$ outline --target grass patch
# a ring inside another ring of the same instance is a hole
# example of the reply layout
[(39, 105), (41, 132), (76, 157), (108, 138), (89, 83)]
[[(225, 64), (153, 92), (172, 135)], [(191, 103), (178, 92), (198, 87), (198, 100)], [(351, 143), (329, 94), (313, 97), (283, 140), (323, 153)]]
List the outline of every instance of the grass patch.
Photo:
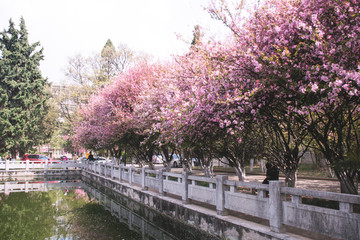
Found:
[(299, 166), (298, 173), (299, 176), (312, 177), (327, 178), (328, 176), (327, 170), (318, 168), (315, 164), (303, 163)]
[(208, 187), (210, 186), (210, 183), (208, 182), (199, 181), (195, 181), (195, 185), (199, 186)]
[(355, 204), (354, 203), (353, 208), (354, 213), (356, 213), (360, 214), (360, 204)]
[[(328, 174), (326, 170), (324, 169), (317, 168), (315, 164), (309, 163), (302, 163), (299, 168), (298, 171), (298, 177), (311, 177), (324, 178), (328, 178)], [(250, 166), (246, 166), (245, 168), (245, 172), (247, 173), (256, 174), (266, 174), (260, 170), (260, 166), (256, 165), (253, 167), (253, 171), (250, 172)], [(229, 167), (227, 168), (220, 166), (214, 166), (214, 171), (230, 173), (235, 173), (234, 169)], [(202, 170), (198, 167), (192, 169), (197, 169)], [(280, 176), (284, 176), (283, 175), (280, 171)]]
[(303, 197), (302, 198), (302, 203), (304, 204), (321, 207), (328, 208), (332, 209), (339, 210), (339, 202), (335, 201), (328, 200), (315, 198)]
[(177, 177), (169, 176), (168, 175), (168, 180), (172, 181), (176, 181), (177, 183), (178, 179)]

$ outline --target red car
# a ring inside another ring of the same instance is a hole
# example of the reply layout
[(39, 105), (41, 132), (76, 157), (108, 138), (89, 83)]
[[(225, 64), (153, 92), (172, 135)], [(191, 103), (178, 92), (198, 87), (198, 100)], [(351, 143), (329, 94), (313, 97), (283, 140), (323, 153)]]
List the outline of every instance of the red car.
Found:
[(45, 163), (46, 161), (51, 162), (50, 158), (47, 157), (47, 156), (39, 154), (26, 154), (22, 157), (22, 161), (24, 161), (28, 160), (34, 162), (41, 163)]

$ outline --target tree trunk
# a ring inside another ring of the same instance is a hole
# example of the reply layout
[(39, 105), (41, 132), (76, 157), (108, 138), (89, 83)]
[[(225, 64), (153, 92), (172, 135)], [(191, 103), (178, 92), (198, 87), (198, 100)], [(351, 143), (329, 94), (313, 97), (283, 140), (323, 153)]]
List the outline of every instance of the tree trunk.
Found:
[(155, 170), (154, 164), (151, 162), (149, 162), (149, 169), (151, 170)]
[(191, 173), (192, 171), (192, 165), (191, 158), (189, 162), (189, 160), (184, 160), (182, 166), (184, 171), (189, 172)]
[(290, 170), (285, 173), (285, 182), (286, 186), (290, 187), (294, 187), (296, 186), (297, 176), (297, 170), (293, 171), (295, 170)]
[(200, 161), (200, 164), (202, 169), (204, 173), (204, 176), (207, 177), (212, 178), (214, 176), (213, 171), (213, 161), (209, 160), (211, 159), (205, 159), (207, 160)]
[(171, 166), (170, 162), (164, 162), (164, 166), (166, 170), (166, 172), (171, 172)]
[(358, 183), (355, 178), (356, 177), (352, 178), (349, 176), (344, 172), (335, 171), (335, 173), (338, 179), (339, 179), (340, 185), (341, 193), (352, 194), (358, 195)]
[(20, 160), (25, 154), (25, 151), (24, 150), (20, 150), (19, 153)]
[(206, 177), (211, 178), (213, 177), (213, 173), (210, 166), (203, 166), (202, 170), (203, 170), (205, 178)]
[(17, 152), (15, 151), (11, 151), (11, 160), (14, 160), (12, 159), (16, 160), (16, 156)]
[(239, 167), (241, 166), (235, 166), (237, 167), (233, 167), (237, 176), (239, 181), (243, 182), (244, 181), (246, 176), (245, 172), (245, 168)]

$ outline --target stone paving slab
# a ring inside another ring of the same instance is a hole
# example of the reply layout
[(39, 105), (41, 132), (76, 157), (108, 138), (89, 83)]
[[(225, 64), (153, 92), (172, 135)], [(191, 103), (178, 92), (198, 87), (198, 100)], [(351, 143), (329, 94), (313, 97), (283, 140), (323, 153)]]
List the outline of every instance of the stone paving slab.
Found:
[[(307, 178), (301, 178), (301, 177), (297, 179), (296, 186), (298, 188), (303, 188), (305, 189), (321, 191), (336, 192), (340, 193), (340, 184), (338, 180), (336, 178), (332, 179), (325, 179), (313, 178), (315, 179)], [(245, 182), (261, 182), (265, 179), (265, 175), (261, 175), (251, 174), (251, 173), (246, 175)], [(229, 175), (229, 180), (238, 180), (238, 177), (234, 174), (222, 172), (215, 172), (216, 176), (218, 174)], [(170, 172), (175, 172), (180, 173), (184, 170), (181, 168), (172, 168)], [(197, 175), (203, 175), (202, 171), (200, 170), (194, 170), (193, 169), (192, 174)], [(285, 178), (280, 176), (280, 180), (285, 180)], [(359, 193), (360, 191), (360, 184), (359, 186)]]

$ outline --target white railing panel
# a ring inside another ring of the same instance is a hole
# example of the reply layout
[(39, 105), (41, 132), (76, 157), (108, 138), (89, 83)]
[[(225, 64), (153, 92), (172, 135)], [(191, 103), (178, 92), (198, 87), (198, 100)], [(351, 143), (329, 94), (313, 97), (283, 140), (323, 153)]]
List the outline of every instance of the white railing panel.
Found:
[(133, 176), (133, 183), (141, 185), (141, 183), (142, 175), (140, 174), (135, 173)]
[(157, 189), (158, 189), (159, 183), (160, 181), (161, 180), (154, 177), (147, 176), (145, 182), (146, 180), (146, 186), (150, 188)]
[(216, 205), (216, 189), (211, 189), (211, 188), (193, 185), (188, 185), (188, 198), (194, 200), (206, 203), (213, 205)]
[(175, 181), (169, 180), (164, 180), (163, 185), (163, 191), (167, 193), (176, 195), (181, 196), (182, 196), (183, 191), (183, 187), (181, 183)]
[[(347, 239), (360, 239), (360, 214), (341, 212), (343, 211), (338, 210), (320, 207), (303, 204), (297, 204), (289, 202), (283, 202), (283, 223), (287, 225), (292, 226), (310, 231), (317, 232), (321, 234), (330, 235), (336, 238)], [(354, 236), (357, 232), (358, 236)]]
[(267, 219), (269, 219), (269, 208), (268, 199), (266, 198), (261, 199), (256, 195), (252, 195), (244, 193), (234, 193), (226, 191), (225, 194), (225, 208), (231, 210), (236, 211), (253, 216), (262, 218)]

